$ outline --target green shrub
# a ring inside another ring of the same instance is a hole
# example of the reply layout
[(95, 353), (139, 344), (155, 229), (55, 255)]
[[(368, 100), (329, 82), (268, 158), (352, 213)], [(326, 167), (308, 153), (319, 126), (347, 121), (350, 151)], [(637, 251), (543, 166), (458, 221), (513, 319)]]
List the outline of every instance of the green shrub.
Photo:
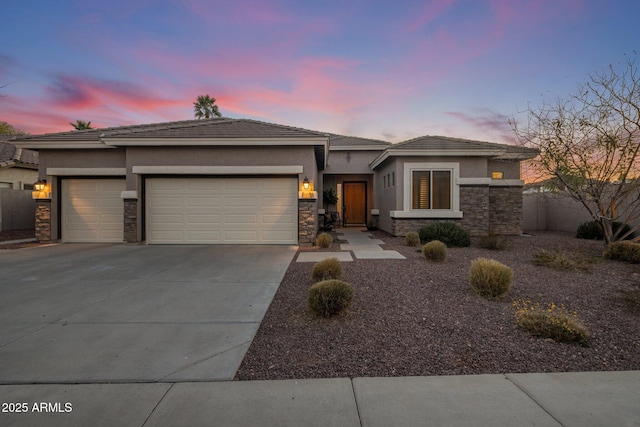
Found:
[[(580, 224), (577, 229), (576, 233), (576, 237), (583, 239), (599, 240), (603, 240), (604, 238), (600, 225), (597, 221), (589, 221)], [(621, 228), (622, 228), (619, 234), (621, 237), (630, 231), (629, 225), (618, 222), (612, 222), (612, 230), (614, 234)]]
[(333, 243), (333, 239), (331, 235), (328, 233), (324, 232), (319, 235), (318, 236), (316, 240), (316, 245), (321, 248), (330, 248)]
[(445, 260), (447, 253), (447, 248), (445, 244), (438, 240), (434, 240), (425, 244), (422, 249), (423, 254), (427, 260), (439, 262)]
[(419, 228), (419, 237), (422, 244), (435, 240), (439, 240), (448, 247), (466, 247), (470, 246), (470, 238), (469, 233), (453, 222), (435, 222), (435, 223)]
[(582, 257), (577, 254), (559, 250), (549, 251), (542, 249), (532, 255), (532, 263), (537, 266), (542, 266), (564, 271), (588, 271), (591, 263), (595, 262), (595, 260)]
[(608, 245), (604, 252), (604, 257), (609, 259), (627, 262), (636, 264), (640, 264), (640, 243), (636, 243), (629, 241), (619, 241)]
[(495, 234), (489, 234), (488, 236), (484, 236), (480, 238), (479, 244), (481, 248), (492, 250), (503, 250), (507, 249), (508, 245), (508, 240), (506, 236), (502, 236)]
[(316, 283), (309, 290), (308, 302), (309, 308), (316, 314), (324, 317), (328, 317), (332, 315), (337, 314), (351, 305), (354, 293), (353, 287), (348, 283), (338, 280), (327, 280)]
[(548, 304), (546, 308), (539, 303), (532, 303), (529, 301), (519, 300), (512, 303), (516, 309), (516, 322), (518, 326), (535, 336), (552, 339), (559, 342), (577, 342), (584, 346), (589, 346), (590, 335), (587, 329), (578, 318), (576, 312), (570, 312), (563, 304), (559, 307), (552, 303)]
[(336, 257), (332, 257), (323, 260), (315, 264), (312, 271), (312, 278), (314, 282), (316, 282), (333, 279), (340, 279), (342, 276), (342, 270), (341, 265), (339, 261)]
[(511, 268), (495, 260), (484, 258), (478, 258), (472, 261), (469, 278), (470, 285), (474, 291), (481, 296), (489, 298), (499, 297), (505, 295), (511, 287), (513, 275)]
[(410, 232), (406, 234), (405, 239), (405, 245), (413, 247), (417, 246), (420, 242), (419, 238), (418, 233), (414, 232)]

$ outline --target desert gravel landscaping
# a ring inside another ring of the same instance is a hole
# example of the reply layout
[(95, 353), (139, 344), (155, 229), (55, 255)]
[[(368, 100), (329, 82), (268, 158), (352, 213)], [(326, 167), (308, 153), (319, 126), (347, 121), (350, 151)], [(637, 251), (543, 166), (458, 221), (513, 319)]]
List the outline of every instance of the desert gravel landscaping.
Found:
[[(510, 236), (508, 250), (498, 251), (481, 248), (475, 238), (470, 248), (449, 248), (446, 260), (441, 263), (427, 262), (415, 247), (404, 246), (404, 238), (397, 238), (375, 230), (372, 237), (385, 241), (384, 249), (394, 249), (406, 256), (407, 260), (357, 260), (342, 263), (344, 279), (355, 287), (354, 303), (346, 313), (327, 319), (315, 317), (307, 309), (307, 298), (313, 264), (292, 262), (274, 299), (236, 376), (238, 380), (346, 377), (402, 376), (576, 371), (640, 370), (640, 266), (607, 260), (601, 257), (604, 246), (603, 242), (576, 239), (571, 234), (541, 232), (528, 237)], [(513, 302), (520, 299), (543, 304), (554, 303), (575, 312), (592, 334), (589, 348), (535, 337), (516, 326)], [(504, 298), (489, 301), (473, 293), (467, 280), (471, 261), (479, 257), (491, 258), (513, 268), (513, 287)], [(532, 264), (532, 256), (541, 249), (562, 250), (581, 260), (588, 271), (561, 271)], [(340, 250), (336, 243), (330, 250)]]

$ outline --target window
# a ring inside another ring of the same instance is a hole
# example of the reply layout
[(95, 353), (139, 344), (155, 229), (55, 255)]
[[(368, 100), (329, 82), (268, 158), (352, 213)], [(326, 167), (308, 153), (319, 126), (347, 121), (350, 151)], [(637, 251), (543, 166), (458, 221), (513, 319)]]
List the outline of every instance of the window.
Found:
[(412, 173), (412, 209), (451, 209), (451, 170), (414, 170)]
[(436, 218), (440, 219), (463, 218), (463, 213), (460, 209), (460, 164), (456, 162), (404, 162), (403, 167), (403, 174), (399, 176), (397, 185), (402, 187), (402, 210), (391, 210), (390, 214), (392, 218)]

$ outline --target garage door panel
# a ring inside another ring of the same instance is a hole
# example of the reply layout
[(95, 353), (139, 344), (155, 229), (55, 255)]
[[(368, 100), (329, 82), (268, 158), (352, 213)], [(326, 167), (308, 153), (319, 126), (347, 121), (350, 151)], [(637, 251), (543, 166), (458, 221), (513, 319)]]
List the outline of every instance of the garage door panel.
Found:
[[(274, 244), (297, 244), (297, 178), (257, 178), (151, 178), (147, 180), (147, 213), (147, 243), (177, 243)], [(181, 235), (163, 233), (163, 227), (170, 225), (165, 222), (171, 217), (171, 231), (175, 227), (182, 230)], [(166, 199), (174, 201), (170, 203), (165, 201), (158, 203), (158, 199)]]
[(259, 190), (260, 178), (254, 179), (224, 179), (224, 187), (226, 191), (246, 191), (255, 192)]
[(193, 231), (187, 232), (185, 236), (186, 240), (192, 243), (199, 243), (206, 244), (221, 243), (221, 232), (219, 231), (210, 230), (205, 232), (197, 232)]
[(187, 215), (187, 224), (195, 224), (216, 225), (220, 224), (222, 217), (221, 215)]
[(222, 201), (222, 197), (214, 196), (201, 195), (195, 196), (189, 195), (186, 199), (186, 207), (194, 207), (211, 208), (218, 209)]
[(125, 179), (63, 179), (62, 184), (61, 208), (62, 222), (62, 240), (66, 242), (123, 242), (124, 205), (120, 193), (125, 190)]
[(262, 224), (266, 224), (266, 225), (286, 227), (286, 225), (294, 221), (295, 220), (293, 215), (266, 215), (262, 214)]

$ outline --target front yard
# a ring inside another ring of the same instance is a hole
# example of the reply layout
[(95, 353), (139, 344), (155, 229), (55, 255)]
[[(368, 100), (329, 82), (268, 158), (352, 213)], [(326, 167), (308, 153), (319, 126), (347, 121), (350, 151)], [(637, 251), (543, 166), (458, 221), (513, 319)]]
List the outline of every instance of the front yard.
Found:
[[(355, 287), (354, 305), (343, 315), (327, 319), (314, 317), (307, 309), (307, 297), (313, 264), (292, 262), (236, 377), (241, 380), (373, 376), (403, 376), (533, 372), (622, 370), (640, 370), (640, 308), (638, 298), (640, 291), (640, 266), (606, 260), (601, 257), (603, 242), (581, 240), (563, 233), (541, 233), (528, 237), (510, 237), (508, 250), (496, 251), (480, 248), (476, 239), (469, 248), (450, 248), (445, 262), (429, 263), (415, 248), (404, 245), (404, 240), (376, 230), (373, 237), (386, 241), (382, 248), (399, 250), (407, 260), (356, 260), (342, 263), (345, 280)], [(563, 304), (571, 311), (575, 311), (591, 333), (590, 348), (531, 336), (516, 325), (513, 302), (520, 299), (533, 302)], [(493, 258), (513, 268), (514, 277), (512, 289), (503, 299), (487, 300), (471, 292), (468, 280), (470, 262), (477, 257)], [(533, 265), (532, 256), (541, 249), (563, 251), (584, 260), (590, 271), (561, 271)]]

